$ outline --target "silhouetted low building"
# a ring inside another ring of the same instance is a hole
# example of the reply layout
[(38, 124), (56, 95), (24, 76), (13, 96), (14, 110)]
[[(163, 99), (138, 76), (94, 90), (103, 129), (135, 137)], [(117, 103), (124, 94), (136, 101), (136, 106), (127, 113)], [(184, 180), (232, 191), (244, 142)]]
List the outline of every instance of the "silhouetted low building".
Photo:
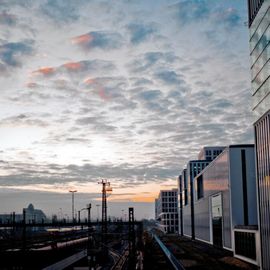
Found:
[(25, 215), (26, 223), (40, 223), (46, 220), (46, 216), (43, 211), (39, 209), (35, 209), (32, 203), (30, 203), (28, 207), (23, 209), (23, 213), (25, 210)]
[(0, 224), (9, 224), (15, 222), (21, 222), (23, 218), (23, 215), (21, 214), (9, 213), (11, 214), (0, 214)]

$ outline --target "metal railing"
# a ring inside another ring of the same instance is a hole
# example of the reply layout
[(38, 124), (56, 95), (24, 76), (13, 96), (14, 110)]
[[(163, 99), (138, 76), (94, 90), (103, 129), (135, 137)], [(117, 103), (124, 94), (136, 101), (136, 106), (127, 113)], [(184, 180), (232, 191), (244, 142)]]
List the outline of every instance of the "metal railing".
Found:
[(171, 264), (172, 265), (174, 269), (179, 270), (185, 270), (184, 266), (179, 262), (171, 252), (163, 243), (159, 238), (159, 237), (154, 234), (153, 235), (153, 236), (155, 240), (158, 244)]

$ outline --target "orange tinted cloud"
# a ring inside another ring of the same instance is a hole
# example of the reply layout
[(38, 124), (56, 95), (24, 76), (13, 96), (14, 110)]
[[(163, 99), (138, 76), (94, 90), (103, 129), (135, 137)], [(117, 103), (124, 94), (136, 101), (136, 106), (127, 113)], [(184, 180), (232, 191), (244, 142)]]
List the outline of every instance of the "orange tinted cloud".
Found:
[(87, 85), (94, 85), (95, 88), (94, 89), (97, 93), (101, 99), (105, 100), (109, 100), (110, 98), (106, 93), (105, 89), (104, 88), (99, 82), (94, 79), (89, 78), (84, 81), (84, 83)]
[(72, 38), (72, 43), (75, 44), (81, 44), (90, 43), (93, 39), (92, 35), (88, 33), (88, 34), (81, 35), (74, 38)]
[(51, 67), (43, 67), (33, 72), (35, 74), (50, 75), (54, 73), (55, 72), (55, 68)]
[(96, 82), (94, 81), (96, 80), (89, 78), (85, 80), (84, 83), (88, 85), (90, 85)]
[(66, 68), (70, 70), (77, 70), (81, 68), (82, 66), (82, 64), (78, 62), (67, 62), (69, 63), (65, 63), (64, 66)]

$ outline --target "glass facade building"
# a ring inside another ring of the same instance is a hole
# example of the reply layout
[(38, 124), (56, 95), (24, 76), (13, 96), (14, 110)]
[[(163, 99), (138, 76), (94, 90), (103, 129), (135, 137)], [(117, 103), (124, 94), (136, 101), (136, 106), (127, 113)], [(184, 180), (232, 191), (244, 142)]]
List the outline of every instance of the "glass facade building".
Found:
[(259, 219), (261, 239), (262, 261), (262, 269), (266, 269), (270, 270), (270, 0), (248, 0), (249, 14), (250, 38), (251, 79), (252, 81), (253, 108), (255, 119), (255, 127), (256, 151), (258, 191), (259, 213)]
[(251, 25), (253, 21), (257, 14), (257, 13), (264, 1), (265, 0), (250, 0), (248, 1), (249, 11), (249, 25)]
[[(255, 238), (257, 231), (257, 202), (256, 189), (254, 145), (233, 145), (228, 147), (199, 174), (195, 177), (194, 181), (195, 199), (194, 203), (195, 231), (195, 238), (216, 246), (231, 250), (237, 255), (235, 251), (235, 246), (239, 246), (239, 254), (245, 255), (240, 244), (244, 241), (246, 245), (251, 242), (251, 256), (247, 255), (247, 260), (252, 259), (254, 264), (258, 264), (259, 252), (257, 255), (257, 243), (249, 241), (249, 237)], [(237, 230), (241, 225), (242, 233), (240, 236)], [(248, 235), (248, 239), (244, 238), (243, 231)], [(235, 238), (235, 232), (239, 238)], [(250, 231), (252, 226), (253, 232)]]
[(183, 195), (183, 200), (184, 204), (182, 209), (182, 213), (183, 221), (181, 225), (183, 226), (183, 233), (184, 235), (192, 238), (193, 239), (195, 238), (194, 217), (194, 180), (195, 176), (199, 174), (211, 161), (205, 160), (192, 160), (188, 162), (185, 176), (182, 175), (183, 187), (184, 191)]
[(259, 10), (250, 27), (250, 48), (251, 70), (252, 91), (253, 99), (253, 110), (257, 119), (261, 117), (269, 110), (270, 106), (270, 11), (269, 7), (270, 3), (270, 0), (266, 0), (263, 4)]

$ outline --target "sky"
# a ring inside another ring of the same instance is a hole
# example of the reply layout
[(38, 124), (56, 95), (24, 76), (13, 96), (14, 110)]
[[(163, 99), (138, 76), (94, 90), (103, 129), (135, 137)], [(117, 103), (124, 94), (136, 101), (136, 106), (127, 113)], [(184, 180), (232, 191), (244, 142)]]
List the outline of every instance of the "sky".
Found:
[(78, 191), (75, 195), (75, 210), (82, 208), (88, 203), (100, 204), (101, 193), (100, 179), (109, 179), (113, 190), (109, 197), (109, 216), (122, 216), (129, 206), (134, 206), (137, 219), (154, 217), (153, 201), (160, 189), (176, 188), (176, 179), (188, 160), (195, 159), (202, 146), (253, 143), (247, 16), (246, 0), (121, 0), (117, 1), (87, 0), (0, 0), (0, 205), (0, 213), (19, 212), (31, 202), (37, 208), (42, 208), (47, 215), (57, 214), (60, 210), (71, 216), (71, 195), (68, 191), (73, 188)]

